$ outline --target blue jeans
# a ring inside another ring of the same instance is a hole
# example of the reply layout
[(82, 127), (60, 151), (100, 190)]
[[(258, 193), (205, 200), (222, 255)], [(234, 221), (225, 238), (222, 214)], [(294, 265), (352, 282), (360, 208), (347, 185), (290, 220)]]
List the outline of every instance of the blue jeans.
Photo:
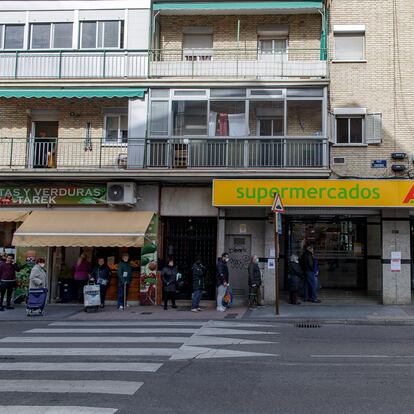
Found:
[[(120, 306), (124, 306), (124, 284), (122, 283), (118, 283), (118, 300), (117, 305), (119, 309)], [(128, 295), (129, 289), (129, 284), (126, 284), (126, 292), (125, 305), (127, 302)]]
[(197, 289), (193, 292), (192, 301), (192, 309), (198, 309), (200, 305), (200, 301), (202, 296), (202, 289)]
[(314, 273), (310, 271), (306, 271), (304, 283), (304, 299), (305, 301), (309, 299), (311, 300), (315, 300), (317, 299), (316, 292), (316, 281)]

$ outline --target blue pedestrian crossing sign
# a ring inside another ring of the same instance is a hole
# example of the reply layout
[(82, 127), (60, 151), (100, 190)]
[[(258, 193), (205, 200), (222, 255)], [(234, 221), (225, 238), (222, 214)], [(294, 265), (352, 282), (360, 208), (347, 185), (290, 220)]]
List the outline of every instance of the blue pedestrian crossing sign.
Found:
[(274, 200), (272, 206), (272, 212), (277, 213), (284, 213), (285, 211), (280, 195), (277, 193), (275, 193), (274, 198)]

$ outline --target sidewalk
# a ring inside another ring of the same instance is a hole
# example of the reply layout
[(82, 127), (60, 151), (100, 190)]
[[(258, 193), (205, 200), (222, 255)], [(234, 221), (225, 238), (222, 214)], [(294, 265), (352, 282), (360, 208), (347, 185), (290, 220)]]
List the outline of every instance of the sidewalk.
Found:
[(69, 305), (57, 304), (46, 306), (46, 316), (42, 317), (38, 316), (26, 317), (25, 305), (17, 305), (14, 310), (8, 310), (0, 313), (0, 322), (29, 320), (46, 321), (66, 320), (111, 321), (120, 321), (135, 320), (139, 321), (176, 320), (194, 320), (198, 321), (213, 320), (252, 320), (264, 322), (294, 323), (306, 321), (317, 322), (323, 324), (356, 324), (379, 325), (414, 325), (414, 305), (401, 306), (395, 305), (386, 306), (370, 301), (352, 301), (324, 300), (321, 304), (305, 303), (298, 305), (290, 305), (284, 302), (281, 303), (279, 316), (275, 316), (275, 307), (270, 305), (251, 310), (240, 306), (229, 309), (225, 312), (221, 313), (210, 307), (201, 312), (195, 313), (189, 311), (189, 307), (180, 305), (178, 309), (169, 308), (167, 312), (160, 306), (132, 306), (123, 311), (117, 310), (115, 306), (108, 306), (95, 312), (85, 313), (82, 305)]

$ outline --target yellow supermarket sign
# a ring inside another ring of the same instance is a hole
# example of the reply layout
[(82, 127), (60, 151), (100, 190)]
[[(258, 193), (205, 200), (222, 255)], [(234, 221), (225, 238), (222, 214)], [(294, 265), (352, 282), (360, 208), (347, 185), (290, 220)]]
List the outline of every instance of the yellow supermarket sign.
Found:
[(213, 207), (252, 206), (270, 207), (273, 201), (274, 193), (279, 193), (285, 206), (298, 207), (408, 207), (414, 208), (414, 180), (381, 180), (377, 179), (369, 180), (284, 180), (280, 179), (274, 180), (270, 179), (256, 180), (236, 180), (218, 179), (213, 181)]

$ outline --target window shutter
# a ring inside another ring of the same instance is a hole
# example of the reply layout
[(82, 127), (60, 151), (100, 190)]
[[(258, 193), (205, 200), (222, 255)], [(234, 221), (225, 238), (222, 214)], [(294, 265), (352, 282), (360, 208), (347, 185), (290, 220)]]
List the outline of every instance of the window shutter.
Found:
[(329, 112), (328, 113), (328, 139), (330, 143), (336, 143), (336, 136), (335, 119), (336, 121), (335, 115)]
[(371, 114), (367, 114), (365, 118), (365, 139), (367, 144), (382, 144), (382, 113), (373, 113)]

